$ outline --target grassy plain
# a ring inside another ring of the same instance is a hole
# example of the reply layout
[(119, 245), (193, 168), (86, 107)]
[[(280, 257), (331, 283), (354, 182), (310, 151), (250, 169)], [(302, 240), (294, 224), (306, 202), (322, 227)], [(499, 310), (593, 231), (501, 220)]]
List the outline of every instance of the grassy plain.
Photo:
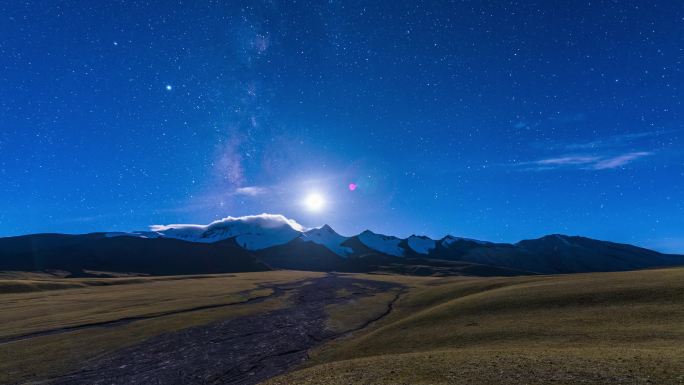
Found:
[[(270, 380), (266, 384), (514, 384), (684, 384), (684, 268), (628, 272), (516, 277), (420, 277), (372, 274), (348, 274), (352, 277), (400, 283), (405, 287), (354, 300), (350, 290), (339, 290), (336, 299), (351, 298), (327, 306), (327, 327), (338, 333), (353, 331), (312, 351), (309, 360), (301, 369)], [(42, 331), (117, 320), (126, 317), (158, 317), (106, 327), (91, 327), (15, 341), (0, 343), (0, 383), (29, 383), (76, 369), (80, 362), (141, 341), (152, 336), (218, 320), (263, 312), (288, 306), (288, 295), (270, 298), (271, 290), (259, 287), (263, 284), (281, 284), (323, 275), (309, 272), (276, 271), (207, 276), (62, 279), (52, 276), (6, 274), (0, 278), (0, 339)], [(185, 312), (193, 308), (241, 302), (263, 296), (263, 301)], [(383, 317), (391, 302), (393, 311)]]
[[(8, 290), (0, 296), (0, 338), (39, 332), (58, 328), (80, 326), (95, 322), (107, 322), (125, 317), (152, 316), (180, 311), (180, 313), (106, 327), (87, 328), (15, 341), (0, 343), (0, 383), (23, 383), (65, 373), (76, 368), (80, 362), (110, 351), (134, 344), (152, 336), (214, 321), (272, 310), (287, 305), (287, 295), (254, 303), (233, 305), (188, 312), (181, 311), (198, 307), (242, 302), (251, 298), (268, 296), (272, 290), (260, 288), (261, 284), (282, 284), (322, 275), (318, 273), (287, 271), (188, 277), (111, 278), (68, 279), (31, 277), (29, 285), (36, 290), (19, 292)], [(0, 288), (10, 286), (7, 281), (16, 281), (17, 277), (8, 277), (0, 281)], [(40, 290), (49, 283), (50, 289)], [(62, 287), (57, 290), (53, 285)]]
[(684, 384), (684, 268), (629, 272), (502, 278), (423, 278), (383, 275), (356, 275), (365, 278), (396, 281), (409, 285), (410, 289), (395, 304), (394, 311), (368, 328), (327, 344), (314, 351), (305, 368), (271, 380), (266, 384), (549, 384), (578, 384)]
[[(397, 288), (388, 291), (357, 299), (350, 299), (346, 302), (333, 304), (326, 306), (326, 310), (328, 317), (326, 324), (326, 328), (337, 333), (344, 333), (356, 330), (364, 327), (370, 322), (381, 317), (388, 312), (388, 307), (395, 299), (401, 290)], [(344, 289), (338, 292), (338, 298), (344, 298), (351, 295)]]

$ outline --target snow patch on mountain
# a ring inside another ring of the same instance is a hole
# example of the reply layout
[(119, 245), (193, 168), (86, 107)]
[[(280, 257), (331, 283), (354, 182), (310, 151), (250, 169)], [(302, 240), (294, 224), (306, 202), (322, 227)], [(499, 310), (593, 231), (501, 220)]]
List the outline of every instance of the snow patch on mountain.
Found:
[(472, 242), (480, 245), (484, 245), (491, 244), (491, 242), (484, 241), (468, 238), (459, 237), (455, 237), (450, 235), (447, 235), (441, 242), (442, 246), (447, 247), (451, 245), (456, 242), (461, 241)]
[(358, 235), (358, 239), (366, 246), (377, 251), (390, 255), (397, 256), (404, 256), (404, 250), (400, 247), (401, 239), (392, 236), (388, 236), (380, 234), (376, 234), (368, 230), (367, 230)]
[(340, 245), (348, 239), (348, 238), (336, 233), (329, 225), (324, 225), (324, 226), (306, 231), (300, 237), (303, 241), (307, 241), (322, 245), (326, 247), (338, 255), (345, 257), (353, 253), (353, 249)]
[(409, 247), (413, 250), (418, 253), (423, 254), (428, 254), (430, 250), (434, 249), (436, 246), (436, 241), (433, 240), (425, 236), (419, 236), (413, 235), (406, 239)]

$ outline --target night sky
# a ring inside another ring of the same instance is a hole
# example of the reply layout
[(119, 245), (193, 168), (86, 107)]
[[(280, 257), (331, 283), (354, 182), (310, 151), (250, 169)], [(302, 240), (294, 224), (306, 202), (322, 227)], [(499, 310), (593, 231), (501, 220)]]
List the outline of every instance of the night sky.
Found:
[[(401, 237), (415, 233), (438, 237), (448, 234), (497, 241), (516, 241), (552, 233), (575, 234), (642, 245), (663, 251), (684, 252), (684, 116), (683, 105), (684, 7), (680, 1), (378, 2), (338, 1), (121, 1), (103, 2), (89, 1), (7, 1), (0, 5), (0, 236), (40, 232), (81, 232), (146, 229), (151, 224), (205, 223), (230, 215), (280, 213), (310, 227), (327, 223), (346, 236), (368, 229)], [(321, 210), (311, 210), (302, 203), (313, 192), (326, 201)]]

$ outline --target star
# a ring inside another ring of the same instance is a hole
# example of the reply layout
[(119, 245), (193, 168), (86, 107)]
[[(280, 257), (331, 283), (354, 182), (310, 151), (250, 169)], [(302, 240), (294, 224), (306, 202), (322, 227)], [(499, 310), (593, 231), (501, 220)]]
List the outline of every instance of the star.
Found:
[(167, 84), (165, 87), (165, 88), (167, 91), (171, 91), (173, 87), (171, 85)]

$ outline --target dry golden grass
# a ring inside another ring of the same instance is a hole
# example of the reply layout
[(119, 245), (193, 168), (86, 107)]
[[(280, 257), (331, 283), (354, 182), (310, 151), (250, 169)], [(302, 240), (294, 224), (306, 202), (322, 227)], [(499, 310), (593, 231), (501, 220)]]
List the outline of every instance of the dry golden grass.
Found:
[[(357, 299), (352, 299), (347, 302), (325, 306), (328, 317), (326, 321), (326, 328), (337, 333), (342, 333), (363, 327), (368, 321), (376, 319), (386, 312), (388, 306), (398, 293), (398, 289), (391, 291)], [(345, 291), (344, 296), (350, 295)]]
[[(299, 383), (305, 384), (394, 384), (591, 383), (644, 383), (679, 384), (684, 382), (684, 268), (629, 272), (506, 278), (396, 278), (401, 282), (410, 284), (410, 291), (395, 304), (396, 310), (376, 324), (352, 337), (332, 342), (313, 352), (309, 368), (272, 380), (269, 384)], [(379, 276), (383, 280), (394, 280), (393, 276)]]
[(125, 324), (110, 328), (106, 327), (79, 330), (67, 333), (43, 336), (4, 344), (0, 344), (0, 383), (24, 383), (56, 376), (78, 369), (80, 363), (111, 351), (133, 345), (153, 336), (211, 322), (275, 310), (288, 304), (287, 295), (257, 303), (204, 310), (197, 312), (179, 314)]
[(187, 277), (121, 278), (73, 280), (69, 279), (49, 280), (50, 284), (81, 285), (86, 286), (61, 290), (36, 291), (25, 293), (12, 293), (0, 295), (0, 337), (19, 335), (51, 329), (108, 321), (127, 317), (146, 316), (195, 307), (243, 301), (254, 296), (267, 295), (271, 292), (253, 291), (261, 284), (284, 282), (318, 276), (318, 273), (286, 271), (273, 271), (267, 272), (209, 276)]
[(534, 385), (559, 384), (564, 385), (587, 384), (661, 384), (674, 385), (684, 383), (684, 375), (681, 370), (684, 355), (681, 351), (674, 355), (663, 355), (659, 349), (604, 349), (587, 347), (579, 349), (532, 349), (526, 348), (498, 350), (476, 349), (462, 349), (374, 356), (322, 364), (278, 377), (264, 383), (270, 385), (345, 385), (356, 384), (389, 385), (485, 385), (499, 384)]
[[(560, 384), (684, 384), (684, 268), (630, 272), (500, 278), (443, 278), (361, 274), (354, 277), (403, 283), (408, 288), (389, 315), (362, 330), (313, 350), (307, 368), (270, 380), (267, 384)], [(262, 283), (281, 283), (313, 277), (321, 274), (280, 271), (276, 272), (235, 274), (231, 276), (128, 278), (68, 280), (30, 276), (22, 284), (67, 284), (79, 287), (20, 293), (0, 294), (0, 335), (7, 336), (134, 315), (147, 315), (269, 294), (256, 288)], [(172, 315), (105, 328), (94, 328), (0, 344), (0, 383), (34, 381), (76, 369), (80, 362), (162, 333), (219, 320), (276, 309), (287, 305), (287, 296), (260, 302)], [(327, 306), (329, 328), (338, 332), (355, 329), (384, 312), (396, 291)], [(349, 291), (336, 292), (339, 299), (351, 297)], [(7, 277), (0, 284), (11, 281), (16, 277)]]
[[(95, 321), (106, 321), (133, 315), (148, 315), (211, 304), (245, 300), (248, 296), (255, 297), (268, 295), (271, 289), (257, 289), (259, 284), (291, 282), (322, 275), (317, 273), (286, 271), (275, 271), (258, 273), (244, 273), (222, 276), (196, 277), (185, 279), (142, 278), (142, 282), (131, 283), (19, 294), (0, 294), (0, 334), (7, 336), (89, 323)], [(255, 303), (229, 306), (171, 315), (109, 327), (89, 328), (0, 344), (0, 383), (26, 383), (65, 373), (78, 368), (79, 363), (110, 351), (132, 345), (153, 336), (215, 321), (273, 310), (287, 305), (287, 295)], [(251, 290), (246, 296), (237, 294), (245, 290)]]
[(8, 271), (4, 270), (0, 272), (0, 280), (9, 279), (47, 279), (62, 278), (66, 277), (71, 273), (64, 271), (58, 271), (56, 270), (48, 272), (42, 272), (20, 271)]

